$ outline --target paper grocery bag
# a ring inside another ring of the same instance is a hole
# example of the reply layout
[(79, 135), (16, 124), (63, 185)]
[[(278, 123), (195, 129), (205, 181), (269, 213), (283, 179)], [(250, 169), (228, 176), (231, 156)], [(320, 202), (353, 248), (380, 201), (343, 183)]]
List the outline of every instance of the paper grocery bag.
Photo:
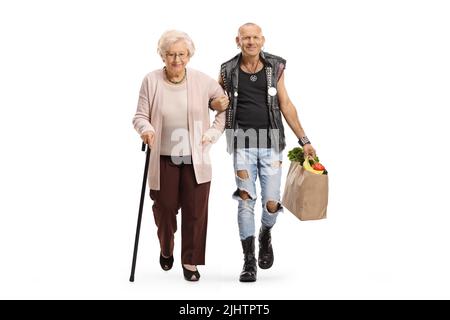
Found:
[(287, 177), (282, 201), (282, 205), (301, 220), (317, 220), (326, 218), (328, 201), (328, 175), (320, 175), (305, 170), (299, 162), (291, 162), (291, 163)]

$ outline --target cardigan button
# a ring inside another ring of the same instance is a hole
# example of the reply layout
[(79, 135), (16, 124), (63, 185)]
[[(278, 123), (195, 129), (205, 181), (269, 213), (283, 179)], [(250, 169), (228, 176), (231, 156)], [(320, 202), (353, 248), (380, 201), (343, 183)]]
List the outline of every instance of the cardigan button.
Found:
[(237, 97), (238, 96), (238, 92), (236, 92), (238, 91), (234, 92), (234, 96)]

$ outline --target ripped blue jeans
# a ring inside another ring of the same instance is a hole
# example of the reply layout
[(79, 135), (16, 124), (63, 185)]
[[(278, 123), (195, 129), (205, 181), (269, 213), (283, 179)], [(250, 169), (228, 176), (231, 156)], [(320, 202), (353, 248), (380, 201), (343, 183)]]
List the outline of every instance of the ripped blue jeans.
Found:
[[(283, 210), (280, 201), (280, 189), (282, 168), (281, 164), (282, 160), (282, 154), (273, 149), (263, 148), (247, 148), (243, 149), (234, 149), (234, 166), (237, 189), (233, 194), (233, 198), (238, 200), (238, 221), (240, 238), (243, 240), (250, 236), (255, 236), (255, 220), (254, 209), (257, 198), (256, 191), (256, 182), (258, 176), (259, 178), (261, 189), (262, 214), (261, 221), (264, 226), (271, 227), (275, 224), (278, 214)], [(240, 191), (245, 191), (250, 198), (244, 200), (240, 195)], [(276, 206), (276, 210), (269, 211), (267, 205)]]

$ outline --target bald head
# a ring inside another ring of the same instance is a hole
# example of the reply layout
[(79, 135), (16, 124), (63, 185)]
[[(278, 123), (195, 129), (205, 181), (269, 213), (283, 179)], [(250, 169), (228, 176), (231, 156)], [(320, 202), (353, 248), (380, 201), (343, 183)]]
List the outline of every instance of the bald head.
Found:
[(239, 27), (238, 32), (238, 37), (240, 37), (242, 33), (246, 30), (250, 28), (251, 29), (262, 36), (262, 31), (261, 27), (254, 23), (250, 22), (248, 23), (246, 23)]

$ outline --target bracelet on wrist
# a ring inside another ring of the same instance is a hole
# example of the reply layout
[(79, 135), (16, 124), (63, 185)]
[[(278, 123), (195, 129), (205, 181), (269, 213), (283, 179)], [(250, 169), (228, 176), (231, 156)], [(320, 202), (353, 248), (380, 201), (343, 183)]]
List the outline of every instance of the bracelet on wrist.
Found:
[(208, 107), (212, 110), (214, 110), (212, 107), (211, 103), (214, 99), (215, 98), (210, 98), (208, 102)]
[(311, 143), (307, 136), (303, 136), (305, 137), (301, 137), (298, 141), (298, 142), (302, 147), (306, 145), (307, 144), (311, 144)]

